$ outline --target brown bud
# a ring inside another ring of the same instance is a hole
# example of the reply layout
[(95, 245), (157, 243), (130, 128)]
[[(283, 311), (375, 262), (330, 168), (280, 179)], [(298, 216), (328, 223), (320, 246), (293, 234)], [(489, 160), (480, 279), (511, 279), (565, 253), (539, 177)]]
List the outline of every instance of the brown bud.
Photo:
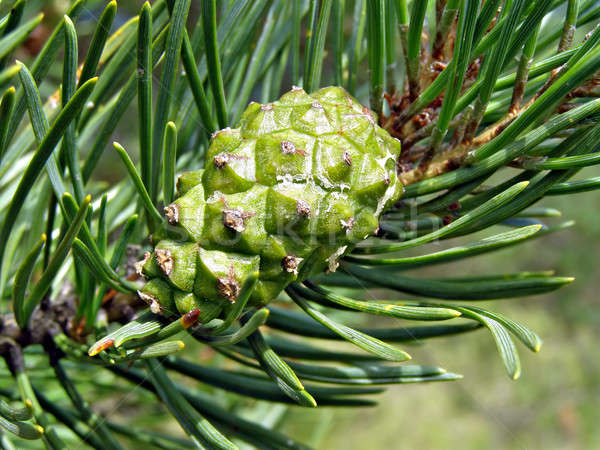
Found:
[(434, 61), (431, 66), (431, 70), (434, 72), (440, 73), (441, 72), (447, 67), (447, 64), (443, 62), (439, 61)]
[(303, 217), (309, 217), (311, 212), (310, 207), (310, 205), (305, 201), (299, 198), (296, 202), (296, 210), (299, 215)]
[(295, 154), (296, 152), (296, 148), (295, 144), (289, 141), (282, 141), (280, 145), (282, 153), (285, 154)]
[(253, 213), (247, 213), (234, 209), (224, 209), (222, 213), (223, 221), (224, 226), (232, 230), (240, 233), (245, 230), (245, 222), (248, 218), (253, 216)]
[(141, 261), (137, 261), (134, 265), (135, 271), (139, 276), (143, 276), (143, 267), (146, 263), (151, 257), (151, 256), (150, 252), (146, 252), (143, 254), (143, 258)]
[(140, 291), (136, 292), (138, 293), (139, 298), (149, 305), (151, 312), (155, 314), (159, 314), (161, 311), (161, 307), (157, 299), (153, 296)]
[(166, 249), (156, 249), (155, 251), (157, 262), (162, 271), (168, 276), (172, 273), (174, 265), (174, 261), (170, 251)]
[(240, 285), (236, 279), (233, 265), (229, 267), (227, 276), (217, 278), (217, 290), (219, 295), (231, 303), (235, 303), (239, 295), (240, 291)]
[(179, 221), (179, 208), (177, 204), (174, 203), (164, 207), (164, 211), (167, 218), (170, 224), (173, 225), (177, 224)]
[(288, 255), (283, 258), (281, 262), (282, 268), (286, 271), (290, 273), (298, 274), (298, 267), (302, 259), (297, 257), (293, 255)]
[(217, 290), (219, 295), (231, 303), (235, 303), (238, 297), (240, 291), (240, 287), (238, 282), (234, 279), (227, 277), (219, 277), (217, 280)]
[(342, 155), (342, 159), (344, 163), (348, 166), (351, 166), (352, 164), (352, 160), (350, 154), (346, 151), (344, 151)]
[(431, 120), (429, 112), (425, 111), (419, 113), (413, 117), (412, 121), (417, 127), (421, 128), (425, 126), (430, 123)]
[(216, 167), (220, 169), (224, 167), (229, 162), (230, 158), (229, 154), (223, 153), (218, 153), (213, 159), (213, 163)]
[(384, 175), (384, 183), (387, 185), (389, 185), (391, 181), (389, 173), (386, 171)]

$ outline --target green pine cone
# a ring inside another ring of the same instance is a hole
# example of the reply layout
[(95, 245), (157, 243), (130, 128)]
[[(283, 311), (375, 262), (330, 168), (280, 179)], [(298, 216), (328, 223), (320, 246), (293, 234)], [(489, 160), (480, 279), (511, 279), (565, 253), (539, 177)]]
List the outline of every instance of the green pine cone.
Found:
[(236, 301), (246, 278), (258, 271), (258, 280), (249, 300), (250, 305), (264, 305), (276, 297), (289, 283), (323, 270), (335, 270), (338, 259), (356, 244), (376, 232), (380, 213), (400, 197), (402, 186), (396, 175), (396, 159), (400, 152), (400, 143), (376, 124), (373, 113), (361, 105), (342, 88), (328, 87), (309, 95), (302, 88), (295, 88), (270, 105), (250, 104), (242, 116), (240, 128), (222, 130), (214, 134), (207, 155), (205, 169), (181, 174), (177, 185), (179, 196), (165, 211), (170, 225), (154, 234), (155, 250), (140, 263), (140, 271), (148, 282), (139, 294), (157, 311), (182, 314), (200, 308), (202, 322), (218, 317)]

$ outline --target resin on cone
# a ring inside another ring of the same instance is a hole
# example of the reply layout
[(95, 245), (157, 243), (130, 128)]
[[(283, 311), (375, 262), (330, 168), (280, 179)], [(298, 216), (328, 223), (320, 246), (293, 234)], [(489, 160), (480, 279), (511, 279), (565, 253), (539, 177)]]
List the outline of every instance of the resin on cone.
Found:
[(204, 323), (227, 312), (236, 301), (246, 280), (253, 272), (259, 275), (248, 304), (259, 306), (273, 300), (290, 283), (324, 270), (335, 271), (339, 259), (357, 243), (376, 233), (380, 213), (400, 197), (402, 188), (395, 169), (401, 143), (376, 124), (375, 116), (340, 87), (328, 87), (309, 95), (302, 88), (295, 88), (271, 104), (251, 103), (242, 116), (239, 129), (222, 129), (214, 134), (207, 153), (205, 169), (182, 174), (177, 181), (178, 198), (164, 209), (169, 224), (153, 235), (154, 252), (146, 254), (139, 266), (141, 273), (148, 281), (139, 294), (154, 310), (169, 314), (183, 314), (193, 309), (199, 309)]

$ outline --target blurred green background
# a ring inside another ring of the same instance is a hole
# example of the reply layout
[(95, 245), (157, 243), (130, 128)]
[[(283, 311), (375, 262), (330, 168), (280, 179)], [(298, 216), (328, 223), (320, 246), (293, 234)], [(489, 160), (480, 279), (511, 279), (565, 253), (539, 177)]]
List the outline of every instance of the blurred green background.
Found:
[[(320, 410), (308, 412), (296, 409), (289, 413), (286, 426), (295, 436), (309, 438), (316, 447), (326, 449), (384, 449), (388, 448), (465, 449), (497, 448), (502, 449), (585, 449), (600, 448), (600, 307), (600, 268), (597, 263), (600, 252), (600, 197), (596, 191), (567, 198), (555, 197), (544, 200), (543, 204), (561, 210), (563, 215), (546, 222), (558, 223), (573, 218), (577, 223), (572, 227), (526, 244), (471, 259), (462, 264), (441, 265), (420, 273), (431, 276), (462, 275), (481, 273), (508, 273), (524, 270), (556, 270), (557, 275), (575, 275), (574, 283), (554, 293), (504, 301), (486, 302), (486, 307), (517, 319), (537, 332), (544, 341), (541, 351), (535, 355), (519, 345), (523, 375), (514, 382), (505, 375), (491, 338), (484, 330), (460, 336), (427, 341), (423, 346), (411, 347), (409, 351), (416, 362), (436, 364), (464, 375), (464, 379), (456, 382), (394, 386), (378, 397), (379, 407), (359, 410)], [(600, 169), (586, 169), (580, 176), (598, 176)], [(305, 430), (316, 430), (311, 438)]]

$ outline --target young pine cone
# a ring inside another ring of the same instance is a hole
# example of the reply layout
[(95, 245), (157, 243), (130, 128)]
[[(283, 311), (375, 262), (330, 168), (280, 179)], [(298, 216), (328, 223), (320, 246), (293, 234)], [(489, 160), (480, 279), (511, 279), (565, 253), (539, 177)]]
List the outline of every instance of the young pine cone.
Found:
[(258, 272), (258, 278), (248, 305), (263, 306), (276, 297), (289, 283), (323, 270), (335, 270), (338, 259), (360, 241), (373, 234), (378, 227), (378, 218), (384, 209), (399, 199), (402, 189), (395, 170), (401, 144), (378, 125), (372, 113), (339, 87), (328, 87), (309, 95), (302, 89), (296, 87), (272, 104), (251, 103), (243, 114), (239, 128), (222, 130), (214, 134), (206, 158), (206, 167), (198, 171), (183, 173), (178, 180), (178, 198), (164, 209), (170, 225), (154, 234), (155, 250), (140, 263), (141, 272), (148, 281), (140, 293), (142, 298), (167, 314), (200, 309), (200, 321), (206, 322), (223, 314), (236, 301), (245, 282), (251, 274)]

